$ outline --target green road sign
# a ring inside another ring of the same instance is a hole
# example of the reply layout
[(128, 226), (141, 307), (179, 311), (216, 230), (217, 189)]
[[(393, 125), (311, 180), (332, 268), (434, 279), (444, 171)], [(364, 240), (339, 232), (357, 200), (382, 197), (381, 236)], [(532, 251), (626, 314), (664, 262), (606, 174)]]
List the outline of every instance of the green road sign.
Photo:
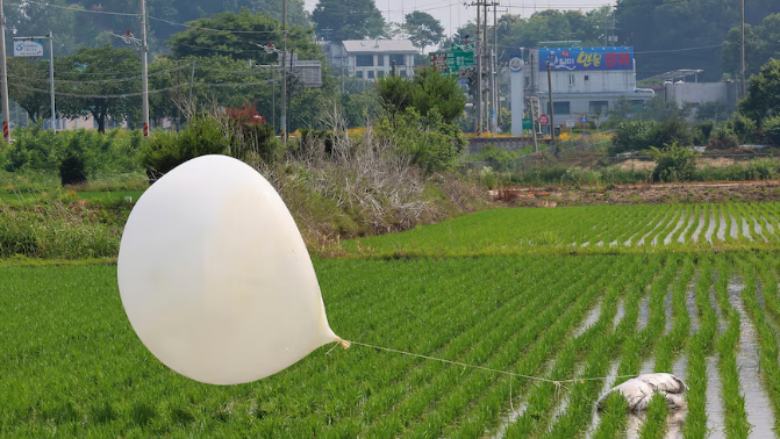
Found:
[(467, 45), (452, 45), (452, 50), (445, 52), (434, 52), (430, 53), (430, 58), (431, 66), (435, 67), (440, 70), (450, 73), (456, 73), (474, 66), (474, 59), (473, 44)]
[(523, 120), (522, 125), (524, 130), (528, 130), (532, 129), (532, 122), (531, 118), (523, 118)]

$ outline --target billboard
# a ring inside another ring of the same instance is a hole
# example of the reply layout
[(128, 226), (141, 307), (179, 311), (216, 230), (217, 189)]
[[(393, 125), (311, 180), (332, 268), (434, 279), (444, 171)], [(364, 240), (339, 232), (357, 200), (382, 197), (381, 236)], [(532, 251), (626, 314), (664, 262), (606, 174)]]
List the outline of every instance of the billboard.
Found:
[(634, 54), (633, 47), (596, 47), (594, 48), (551, 48), (539, 49), (539, 70), (546, 70), (548, 60), (553, 71), (582, 71), (605, 70), (634, 70)]
[(23, 41), (14, 41), (14, 56), (21, 57), (38, 57), (43, 56), (43, 43), (40, 41), (34, 41), (27, 40)]

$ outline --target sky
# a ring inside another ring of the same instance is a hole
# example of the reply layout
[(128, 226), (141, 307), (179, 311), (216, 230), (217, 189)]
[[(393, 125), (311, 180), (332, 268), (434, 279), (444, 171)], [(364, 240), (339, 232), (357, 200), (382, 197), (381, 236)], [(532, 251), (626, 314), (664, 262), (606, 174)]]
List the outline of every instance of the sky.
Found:
[[(383, 13), (387, 22), (400, 22), (404, 14), (417, 10), (429, 13), (441, 22), (446, 34), (450, 35), (460, 26), (466, 24), (469, 20), (474, 21), (476, 17), (476, 7), (472, 6), (464, 7), (465, 2), (471, 3), (477, 0), (375, 0), (378, 9)], [(580, 10), (584, 12), (606, 5), (615, 5), (614, 0), (499, 0), (500, 5), (498, 9), (499, 15), (503, 15), (502, 11), (528, 18), (536, 10), (553, 9), (566, 10)], [(305, 0), (306, 9), (311, 12), (319, 0)], [(488, 13), (492, 20), (492, 11)]]

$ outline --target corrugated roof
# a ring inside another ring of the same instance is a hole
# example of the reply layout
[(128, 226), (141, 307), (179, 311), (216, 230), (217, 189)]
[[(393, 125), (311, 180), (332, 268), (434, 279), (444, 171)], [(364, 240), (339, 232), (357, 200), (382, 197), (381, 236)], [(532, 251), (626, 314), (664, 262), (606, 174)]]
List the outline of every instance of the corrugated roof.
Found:
[(373, 39), (369, 40), (347, 40), (343, 41), (343, 45), (347, 52), (355, 53), (362, 52), (380, 52), (384, 53), (393, 52), (416, 52), (419, 50), (408, 40), (400, 40)]

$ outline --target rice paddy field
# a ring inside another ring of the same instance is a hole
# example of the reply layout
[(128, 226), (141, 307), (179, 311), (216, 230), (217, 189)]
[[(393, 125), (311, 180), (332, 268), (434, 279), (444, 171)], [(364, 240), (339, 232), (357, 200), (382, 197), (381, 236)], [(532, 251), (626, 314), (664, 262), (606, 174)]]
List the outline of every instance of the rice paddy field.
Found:
[[(671, 205), (552, 209), (496, 209), (408, 232), (343, 243), (347, 257), (314, 260), (333, 331), (349, 340), (486, 368), (476, 369), (358, 345), (345, 351), (324, 346), (284, 372), (257, 382), (235, 386), (212, 386), (193, 382), (167, 369), (147, 351), (132, 331), (122, 308), (113, 265), (56, 265), (0, 268), (0, 437), (169, 438), (213, 437), (304, 438), (775, 438), (780, 428), (780, 292), (780, 254), (775, 251), (780, 237), (780, 204)], [(687, 410), (670, 413), (658, 398), (643, 415), (628, 415), (622, 398), (609, 398), (606, 409), (598, 413), (593, 405), (604, 391), (634, 374), (652, 372), (674, 372), (688, 383)], [(534, 379), (498, 373), (492, 370), (540, 378)], [(612, 250), (587, 253), (589, 247)]]

